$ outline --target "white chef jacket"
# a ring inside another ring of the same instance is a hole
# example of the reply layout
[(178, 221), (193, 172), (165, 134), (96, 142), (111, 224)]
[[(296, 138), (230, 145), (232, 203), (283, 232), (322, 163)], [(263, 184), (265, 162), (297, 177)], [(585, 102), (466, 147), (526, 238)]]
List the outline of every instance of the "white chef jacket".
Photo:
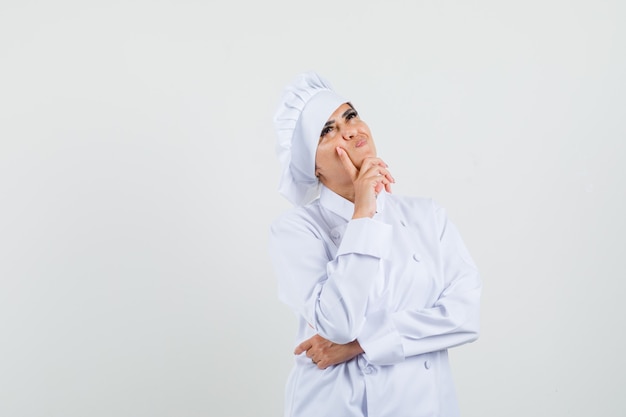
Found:
[(478, 337), (481, 282), (475, 265), (453, 224), (447, 219), (445, 211), (430, 199), (401, 197), (383, 192), (377, 197), (377, 212), (373, 218), (352, 219), (354, 204), (322, 186), (320, 198), (307, 205), (286, 212), (272, 224), (270, 235), (270, 253), (277, 273), (279, 298), (294, 310), (299, 320), (296, 345), (317, 333), (328, 340), (342, 344), (357, 339), (365, 352), (351, 360), (320, 371), (305, 354), (297, 356), (286, 387), (285, 417), (420, 417), (432, 416), (453, 417), (459, 414), (446, 348), (473, 341)]

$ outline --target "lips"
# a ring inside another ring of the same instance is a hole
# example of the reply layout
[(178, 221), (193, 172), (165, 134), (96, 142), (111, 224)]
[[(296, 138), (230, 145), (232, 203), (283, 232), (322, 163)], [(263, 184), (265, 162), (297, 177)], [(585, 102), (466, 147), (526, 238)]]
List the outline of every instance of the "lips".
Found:
[(366, 144), (367, 140), (365, 139), (361, 139), (357, 140), (357, 141), (355, 145), (356, 148), (358, 148)]

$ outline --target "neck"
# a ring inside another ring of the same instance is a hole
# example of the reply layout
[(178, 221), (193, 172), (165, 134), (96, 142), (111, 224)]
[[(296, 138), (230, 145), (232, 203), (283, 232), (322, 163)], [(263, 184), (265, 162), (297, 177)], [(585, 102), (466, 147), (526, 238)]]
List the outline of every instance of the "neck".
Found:
[(336, 184), (330, 184), (324, 181), (321, 181), (324, 186), (339, 195), (351, 202), (354, 203), (355, 199), (355, 195), (354, 188), (353, 184), (346, 185)]

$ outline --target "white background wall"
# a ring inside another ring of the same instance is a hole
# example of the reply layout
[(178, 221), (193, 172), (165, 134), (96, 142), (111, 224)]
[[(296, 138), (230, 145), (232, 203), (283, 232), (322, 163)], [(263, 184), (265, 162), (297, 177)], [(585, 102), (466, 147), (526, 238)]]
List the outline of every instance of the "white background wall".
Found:
[(626, 3), (619, 0), (441, 1), (129, 1), (0, 1), (0, 416), (133, 416), (280, 416), (284, 382), (290, 368), (295, 319), (278, 301), (266, 245), (269, 222), (289, 205), (276, 192), (278, 173), (271, 119), (283, 86), (302, 70), (317, 70), (356, 105), (374, 133), (381, 154), (397, 179), (396, 193), (431, 196), (447, 208), (481, 269), (484, 282), (482, 338), (451, 352), (463, 416), (623, 416), (626, 412), (625, 318), (626, 150)]

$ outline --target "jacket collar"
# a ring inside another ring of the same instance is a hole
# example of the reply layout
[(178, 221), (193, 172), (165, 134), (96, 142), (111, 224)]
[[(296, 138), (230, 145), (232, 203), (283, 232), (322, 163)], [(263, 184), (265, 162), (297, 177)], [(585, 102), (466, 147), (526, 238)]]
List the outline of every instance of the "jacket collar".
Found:
[[(351, 220), (354, 213), (354, 204), (323, 185), (321, 185), (320, 200), (320, 205), (325, 208), (335, 213), (343, 218), (347, 221)], [(377, 198), (377, 214), (383, 211), (387, 194), (383, 189)]]

